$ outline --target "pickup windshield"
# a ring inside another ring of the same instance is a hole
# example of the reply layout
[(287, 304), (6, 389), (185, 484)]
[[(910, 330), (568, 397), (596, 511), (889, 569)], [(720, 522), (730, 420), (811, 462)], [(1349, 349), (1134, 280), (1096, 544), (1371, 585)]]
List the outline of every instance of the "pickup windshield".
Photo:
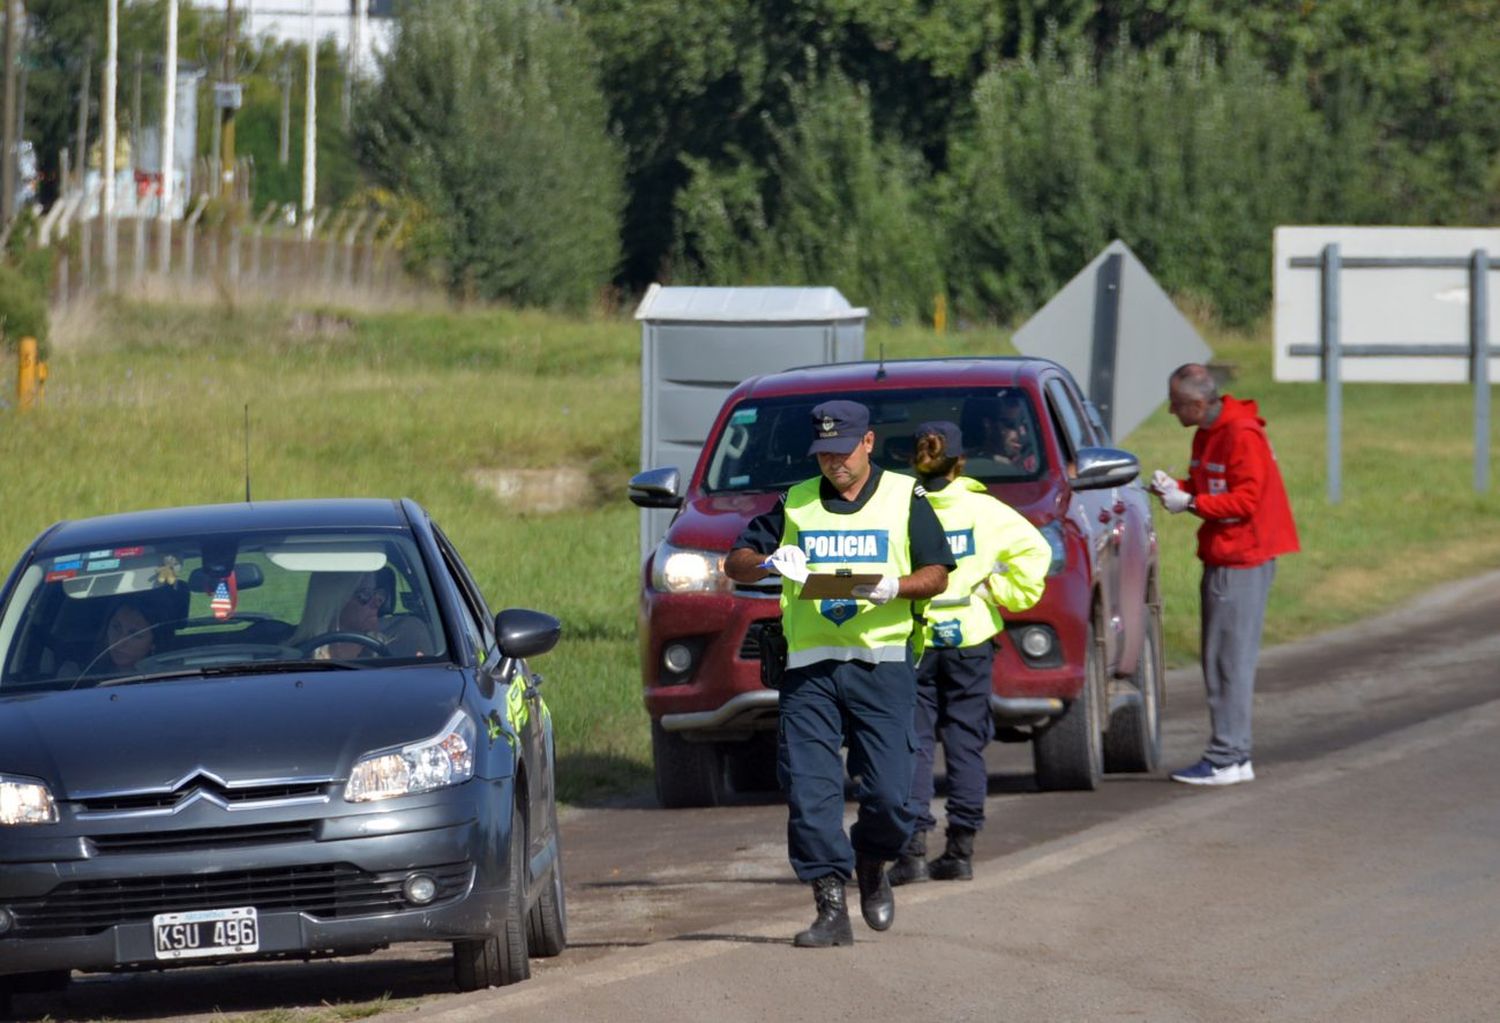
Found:
[(960, 426), (966, 463), (962, 473), (988, 484), (1037, 480), (1046, 469), (1044, 447), (1038, 443), (1037, 420), (1032, 400), (1023, 388), (936, 388), (796, 396), (745, 400), (732, 409), (720, 434), (709, 443), (712, 453), (702, 484), (706, 494), (781, 491), (817, 473), (817, 461), (806, 452), (811, 442), (811, 409), (831, 397), (857, 401), (870, 408), (874, 442), (873, 461), (884, 468), (908, 473), (914, 449), (913, 430), (924, 421), (947, 420)]
[(355, 668), (395, 665), (447, 655), (426, 568), (411, 537), (398, 532), (321, 531), (224, 533), (143, 540), (122, 535), (91, 550), (42, 550), (26, 566), (0, 620), (0, 695), (186, 677), (307, 670), (312, 661)]

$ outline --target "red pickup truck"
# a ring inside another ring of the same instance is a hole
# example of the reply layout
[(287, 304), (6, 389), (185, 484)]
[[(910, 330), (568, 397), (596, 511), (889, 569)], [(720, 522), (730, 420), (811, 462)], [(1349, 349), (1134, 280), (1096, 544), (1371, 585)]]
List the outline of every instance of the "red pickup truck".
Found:
[(926, 420), (949, 420), (961, 425), (967, 461), (965, 472), (1039, 526), (1054, 551), (1045, 594), (1036, 607), (1007, 617), (997, 643), (992, 704), (999, 740), (1032, 742), (1037, 785), (1043, 789), (1093, 789), (1105, 771), (1153, 771), (1158, 765), (1164, 692), (1157, 538), (1135, 456), (1111, 446), (1099, 417), (1066, 369), (1045, 359), (978, 357), (847, 363), (789, 370), (745, 380), (726, 398), (686, 486), (675, 468), (646, 470), (629, 481), (629, 497), (637, 506), (679, 509), (665, 536), (643, 564), (639, 630), (645, 705), (650, 714), (657, 795), (663, 807), (716, 805), (736, 791), (775, 788), (775, 743), (778, 694), (760, 684), (758, 639), (764, 624), (779, 617), (779, 576), (749, 585), (734, 583), (723, 574), (723, 559), (745, 526), (790, 486), (818, 472), (807, 452), (811, 407), (833, 397), (858, 400), (871, 409), (875, 461), (888, 470), (909, 471), (913, 429)]

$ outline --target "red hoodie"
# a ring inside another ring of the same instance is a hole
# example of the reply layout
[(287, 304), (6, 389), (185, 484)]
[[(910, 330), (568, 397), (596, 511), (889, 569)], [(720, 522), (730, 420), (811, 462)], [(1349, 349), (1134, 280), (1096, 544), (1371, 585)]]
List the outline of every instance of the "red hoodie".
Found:
[(1296, 529), (1284, 484), (1255, 401), (1242, 401), (1224, 394), (1220, 414), (1211, 426), (1198, 428), (1193, 439), (1189, 477), (1181, 486), (1195, 496), (1194, 511), (1204, 520), (1198, 532), (1198, 556), (1205, 564), (1215, 566), (1254, 567), (1282, 554), (1300, 550)]

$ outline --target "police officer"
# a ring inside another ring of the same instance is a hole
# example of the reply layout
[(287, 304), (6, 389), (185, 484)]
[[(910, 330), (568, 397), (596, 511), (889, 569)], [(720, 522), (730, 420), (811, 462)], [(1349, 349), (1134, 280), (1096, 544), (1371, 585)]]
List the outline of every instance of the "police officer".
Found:
[[(919, 744), (909, 806), (916, 829), (888, 876), (894, 885), (927, 880), (972, 880), (973, 837), (983, 826), (988, 777), (983, 753), (994, 732), (990, 702), (994, 656), (993, 638), (1004, 627), (997, 605), (1012, 611), (1026, 610), (1040, 600), (1051, 559), (1050, 547), (1040, 531), (1013, 509), (989, 495), (981, 482), (961, 475), (965, 463), (959, 427), (948, 420), (924, 423), (916, 429), (913, 465), (945, 530), (956, 564), (944, 592), (930, 601), (924, 623), (925, 648), (917, 668), (918, 690), (915, 726)], [(943, 743), (948, 786), (946, 851), (929, 865), (926, 860), (928, 834), (936, 825), (930, 806), (934, 792), (933, 765), (938, 735)]]
[[(736, 581), (753, 582), (774, 571), (784, 576), (781, 607), (788, 652), (780, 693), (778, 778), (789, 796), (788, 857), (799, 879), (813, 885), (817, 916), (793, 941), (799, 948), (853, 944), (844, 886), (851, 876), (857, 877), (863, 918), (873, 930), (884, 931), (893, 921), (894, 901), (884, 866), (904, 848), (913, 824), (907, 805), (913, 770), (915, 681), (913, 644), (922, 638), (916, 615), (922, 601), (943, 591), (954, 562), (940, 523), (914, 478), (882, 470), (870, 462), (874, 441), (866, 406), (835, 399), (812, 409), (812, 446), (822, 474), (791, 488), (771, 511), (751, 521), (726, 560), (725, 572)], [(879, 582), (854, 588), (849, 597), (798, 599), (810, 572), (833, 574), (841, 570), (879, 575)], [(845, 743), (859, 807), (856, 821), (847, 836), (843, 827), (845, 769), (839, 753)]]

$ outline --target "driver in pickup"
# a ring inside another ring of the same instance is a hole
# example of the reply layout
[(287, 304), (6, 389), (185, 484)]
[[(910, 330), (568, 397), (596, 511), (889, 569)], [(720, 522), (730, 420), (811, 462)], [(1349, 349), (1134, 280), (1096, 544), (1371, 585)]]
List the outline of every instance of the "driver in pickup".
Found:
[[(348, 634), (350, 639), (333, 638), (309, 651), (316, 660), (343, 660), (382, 656), (426, 656), (426, 644), (411, 634), (416, 628), (399, 629), (391, 618), (382, 618), (381, 611), (386, 601), (386, 592), (378, 586), (373, 573), (341, 572), (320, 572), (313, 575), (309, 584), (301, 624), (288, 641), (290, 645), (301, 646), (314, 639), (331, 634)], [(367, 636), (370, 642), (361, 642), (356, 636)], [(415, 619), (409, 619), (411, 626), (421, 627)]]

